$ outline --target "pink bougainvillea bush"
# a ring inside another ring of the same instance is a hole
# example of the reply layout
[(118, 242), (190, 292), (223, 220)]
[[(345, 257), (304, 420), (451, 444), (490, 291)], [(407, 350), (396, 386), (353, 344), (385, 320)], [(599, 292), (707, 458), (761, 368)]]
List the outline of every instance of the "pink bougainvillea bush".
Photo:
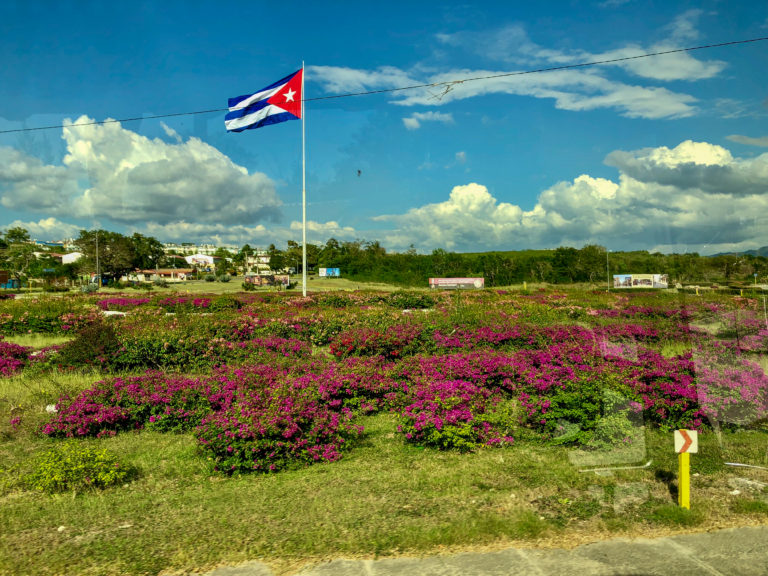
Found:
[(321, 461), (337, 461), (349, 440), (362, 432), (362, 427), (352, 424), (352, 413), (348, 409), (334, 410), (321, 400), (316, 390), (287, 382), (282, 385), (257, 389), (237, 388), (232, 403), (226, 408), (209, 413), (195, 430), (196, 436), (206, 454), (213, 460), (216, 470), (227, 473), (242, 472), (271, 472)]
[[(79, 366), (92, 363), (112, 375), (73, 398), (62, 398), (44, 433), (53, 436), (102, 436), (143, 428), (194, 434), (204, 455), (222, 472), (268, 472), (340, 458), (360, 432), (356, 417), (388, 410), (400, 428), (395, 440), (438, 449), (467, 451), (529, 439), (594, 447), (598, 442), (622, 441), (635, 421), (664, 430), (687, 428), (703, 430), (714, 423), (750, 426), (767, 418), (768, 377), (754, 360), (764, 352), (768, 335), (746, 312), (726, 316), (732, 305), (690, 302), (683, 305), (651, 295), (587, 293), (582, 302), (560, 293), (513, 294), (487, 291), (481, 294), (437, 295), (424, 300), (408, 294), (387, 297), (358, 294), (295, 296), (268, 293), (233, 297), (178, 297), (101, 303), (99, 307), (123, 307), (128, 315), (99, 320), (101, 310), (83, 308), (67, 320), (79, 336), (89, 326), (94, 338), (77, 344), (84, 355), (72, 355), (75, 345), (63, 344), (57, 356)], [(1, 352), (8, 373), (15, 373), (36, 360)], [(747, 323), (724, 336), (717, 323), (721, 317)], [(55, 370), (57, 351), (52, 349), (43, 364)], [(102, 349), (96, 346), (110, 330), (112, 346)], [(15, 312), (14, 321), (29, 326), (35, 322)]]
[(494, 409), (498, 403), (498, 398), (493, 398), (490, 390), (470, 382), (459, 380), (446, 380), (434, 382), (427, 382), (417, 386), (413, 389), (412, 402), (401, 411), (401, 423), (397, 429), (411, 442), (440, 449), (457, 449), (461, 451), (470, 451), (481, 445), (488, 445), (514, 442), (510, 433), (512, 423), (507, 421), (506, 426), (496, 418)]
[(9, 376), (18, 372), (27, 364), (31, 350), (30, 348), (5, 341), (0, 334), (0, 376)]
[(57, 413), (42, 429), (43, 434), (55, 437), (110, 436), (121, 431), (144, 428), (181, 432), (193, 430), (204, 452), (210, 456), (217, 470), (229, 473), (236, 471), (273, 472), (290, 466), (321, 461), (333, 461), (340, 457), (347, 441), (360, 433), (363, 429), (352, 424), (353, 412), (347, 407), (335, 408), (325, 401), (317, 387), (310, 387), (301, 379), (302, 371), (289, 376), (288, 371), (265, 365), (237, 369), (223, 368), (204, 378), (190, 378), (153, 372), (140, 376), (107, 379), (73, 398), (61, 398), (56, 406)]

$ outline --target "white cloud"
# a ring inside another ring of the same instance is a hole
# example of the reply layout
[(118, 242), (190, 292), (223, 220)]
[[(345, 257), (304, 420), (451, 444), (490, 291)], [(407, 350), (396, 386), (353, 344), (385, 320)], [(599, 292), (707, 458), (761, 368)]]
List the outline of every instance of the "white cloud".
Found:
[(92, 122), (84, 115), (75, 122), (64, 121), (63, 137), (68, 148), (61, 166), (43, 165), (41, 161), (10, 148), (0, 148), (0, 201), (4, 207), (59, 216), (99, 219), (136, 226), (153, 223), (161, 226), (187, 222), (213, 222), (231, 226), (249, 226), (261, 221), (275, 221), (280, 214), (280, 202), (273, 183), (266, 175), (259, 173), (250, 174), (216, 149), (195, 137), (181, 143), (179, 134), (166, 127), (166, 132), (176, 143), (147, 138), (124, 128), (118, 123), (77, 127), (72, 124)]
[(40, 212), (53, 213), (62, 213), (67, 210), (71, 199), (78, 191), (76, 176), (64, 166), (45, 165), (38, 159), (13, 148), (3, 147), (0, 152), (0, 204), (6, 208), (15, 209), (31, 206)]
[[(355, 238), (356, 232), (353, 227), (345, 226), (341, 226), (338, 222), (334, 221), (320, 222), (309, 220), (307, 222), (307, 231), (317, 238), (322, 236), (324, 240), (330, 237), (334, 237), (338, 239), (347, 238)], [(292, 221), (290, 225), (290, 230), (294, 232), (302, 230), (302, 223), (298, 221)]]
[(619, 151), (613, 152), (606, 157), (606, 163), (619, 169), (621, 173), (642, 182), (674, 187), (680, 190), (698, 190), (706, 194), (721, 195), (733, 198), (765, 194), (768, 189), (768, 154), (749, 159), (735, 159), (727, 149), (712, 144), (687, 141), (672, 149), (664, 147), (627, 152)]
[(354, 69), (346, 67), (324, 66), (309, 66), (306, 71), (312, 79), (324, 83), (326, 90), (334, 93), (357, 92), (380, 89), (396, 88), (421, 83), (407, 73), (395, 67), (389, 66), (383, 66), (371, 71)]
[[(576, 111), (612, 108), (629, 117), (656, 118), (669, 118), (690, 116), (696, 112), (696, 99), (689, 95), (673, 92), (665, 88), (635, 86), (609, 80), (599, 75), (593, 70), (565, 70), (545, 73), (497, 77), (504, 72), (490, 70), (457, 70), (430, 77), (430, 82), (451, 84), (452, 88), (437, 101), (431, 91), (415, 89), (394, 102), (402, 106), (423, 105), (443, 105), (452, 102), (497, 93), (553, 99), (557, 108)], [(457, 78), (490, 77), (494, 78), (462, 83), (454, 83)]]
[[(665, 29), (666, 38), (651, 44), (627, 43), (617, 48), (599, 53), (543, 48), (532, 41), (521, 24), (509, 24), (494, 30), (468, 31), (436, 35), (435, 39), (443, 47), (472, 52), (484, 59), (509, 64), (513, 69), (457, 69), (425, 73), (429, 69), (416, 65), (411, 72), (385, 66), (371, 71), (326, 66), (313, 68), (313, 76), (330, 92), (339, 93), (365, 91), (428, 84), (423, 88), (393, 93), (393, 103), (405, 106), (438, 106), (454, 101), (496, 93), (553, 99), (557, 108), (577, 111), (611, 108), (628, 117), (656, 119), (688, 117), (698, 112), (697, 99), (689, 94), (673, 91), (662, 86), (644, 85), (644, 81), (694, 81), (712, 78), (721, 73), (727, 64), (716, 60), (701, 60), (692, 52), (680, 52), (652, 57), (634, 58), (649, 53), (676, 50), (698, 37), (698, 21), (704, 12), (698, 10), (690, 10), (679, 15)], [(626, 58), (619, 62), (583, 68), (510, 76), (499, 76), (521, 70)], [(616, 67), (638, 78), (638, 82), (628, 82), (610, 77)], [(419, 129), (420, 121), (412, 116), (402, 120), (409, 130)], [(500, 77), (461, 83), (462, 79), (484, 78), (488, 76)]]
[(560, 182), (541, 193), (536, 204), (530, 210), (498, 200), (482, 185), (475, 183), (454, 187), (446, 201), (414, 208), (403, 214), (381, 215), (374, 220), (393, 223), (396, 229), (387, 234), (385, 244), (396, 249), (404, 249), (411, 244), (423, 247), (443, 247), (457, 251), (556, 247), (560, 245), (578, 246), (595, 242), (617, 249), (667, 249), (712, 253), (739, 247), (743, 249), (766, 245), (765, 232), (768, 226), (768, 153), (753, 159), (734, 158), (728, 150), (711, 144), (686, 141), (674, 148), (663, 147), (632, 152), (613, 152), (606, 161), (620, 169), (618, 181), (582, 175), (569, 182)]
[(403, 118), (403, 123), (408, 130), (418, 130), (423, 122), (437, 122), (445, 124), (454, 124), (453, 114), (430, 111), (423, 113), (415, 113), (407, 118)]
[[(438, 106), (461, 100), (497, 93), (553, 99), (557, 108), (575, 111), (612, 108), (629, 117), (655, 118), (671, 118), (691, 116), (696, 112), (695, 98), (687, 94), (677, 93), (662, 87), (647, 87), (627, 84), (607, 79), (596, 68), (586, 70), (566, 70), (535, 74), (503, 76), (508, 71), (467, 69), (458, 69), (432, 75), (419, 83), (439, 84), (443, 88), (435, 87), (412, 90), (398, 94), (393, 103), (403, 106)], [(335, 89), (337, 78), (333, 73), (327, 82), (321, 75), (318, 79), (330, 91), (346, 92), (353, 88)], [(403, 122), (410, 129), (417, 129), (420, 124), (415, 115)], [(460, 82), (464, 78), (477, 78), (492, 77), (470, 82)], [(373, 89), (375, 85), (364, 85), (362, 89)], [(437, 89), (440, 97), (434, 97)]]
[(763, 147), (768, 147), (768, 137), (751, 137), (740, 135), (731, 135), (727, 136), (728, 140), (747, 145)]
[(52, 217), (36, 221), (24, 222), (20, 220), (15, 220), (7, 226), (8, 228), (19, 227), (26, 229), (29, 233), (31, 238), (41, 241), (56, 240), (60, 240), (77, 237), (81, 228), (77, 226), (60, 221)]
[(466, 162), (466, 152), (462, 151), (460, 151), (455, 153), (455, 161), (460, 164), (465, 164)]
[(699, 9), (690, 9), (676, 17), (667, 27), (671, 34), (671, 38), (676, 41), (683, 42), (692, 41), (698, 39), (700, 35), (697, 29), (697, 25), (703, 11)]

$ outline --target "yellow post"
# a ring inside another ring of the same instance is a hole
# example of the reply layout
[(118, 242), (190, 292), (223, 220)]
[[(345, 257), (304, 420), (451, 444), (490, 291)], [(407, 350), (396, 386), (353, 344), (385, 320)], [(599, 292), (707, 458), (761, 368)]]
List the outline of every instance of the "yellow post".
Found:
[(679, 453), (679, 467), (678, 490), (678, 500), (679, 506), (690, 510), (690, 454), (686, 452), (687, 453)]
[(527, 282), (524, 281), (524, 291), (528, 290), (527, 289)]
[(740, 292), (740, 296), (743, 296), (743, 289), (741, 289)]
[(696, 295), (699, 295), (699, 290), (697, 286), (696, 291)]

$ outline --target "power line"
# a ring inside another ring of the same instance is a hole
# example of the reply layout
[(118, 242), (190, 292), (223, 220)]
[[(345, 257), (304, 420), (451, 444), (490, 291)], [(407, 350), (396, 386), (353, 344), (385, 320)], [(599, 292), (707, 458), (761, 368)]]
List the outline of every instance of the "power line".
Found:
[[(544, 68), (451, 80), (434, 83), (426, 83), (393, 88), (365, 91), (304, 99), (305, 102), (317, 101), (396, 92), (424, 88), (446, 87), (446, 94), (454, 85), (469, 82), (540, 73), (602, 65), (676, 53), (688, 52), (765, 41), (768, 37), (757, 38), (675, 49), (624, 57)], [(53, 125), (40, 127), (5, 130), (0, 130), (0, 134), (14, 133), (97, 125), (145, 120), (197, 115), (210, 113), (227, 112), (229, 108), (218, 108), (198, 111), (173, 113), (118, 119), (96, 121), (65, 125)]]

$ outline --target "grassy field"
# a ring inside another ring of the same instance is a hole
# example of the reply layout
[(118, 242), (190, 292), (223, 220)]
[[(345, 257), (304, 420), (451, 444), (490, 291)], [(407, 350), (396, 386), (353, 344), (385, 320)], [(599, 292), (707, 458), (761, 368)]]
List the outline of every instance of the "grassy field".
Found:
[(404, 442), (396, 433), (396, 417), (386, 413), (364, 418), (366, 433), (348, 455), (339, 462), (265, 476), (224, 477), (213, 473), (190, 435), (141, 432), (121, 434), (114, 438), (79, 440), (80, 445), (108, 448), (136, 472), (133, 480), (117, 488), (51, 496), (18, 489), (20, 478), (30, 471), (37, 457), (55, 443), (31, 432), (44, 417), (42, 407), (51, 397), (42, 390), (76, 390), (98, 377), (97, 373), (43, 384), (39, 390), (14, 379), (3, 383), (3, 397), (12, 397), (24, 409), (26, 424), (11, 440), (6, 429), (0, 448), (0, 573), (5, 574), (169, 574), (210, 569), (219, 564), (261, 559), (283, 573), (329, 557), (374, 557), (511, 545), (572, 545), (612, 536), (656, 536), (677, 531), (765, 523), (768, 518), (768, 493), (733, 493), (733, 477), (768, 482), (766, 471), (726, 467), (723, 458), (767, 464), (765, 433), (724, 433), (721, 448), (714, 434), (701, 436), (700, 454), (692, 456), (692, 511), (686, 511), (675, 505), (677, 464), (670, 435), (648, 430), (641, 461), (652, 460), (649, 468), (598, 474), (580, 471), (571, 449), (540, 444), (521, 433), (519, 445), (503, 449), (488, 449), (469, 454), (422, 449)]
[[(232, 277), (230, 282), (208, 282), (204, 280), (191, 280), (180, 282), (169, 283), (167, 287), (153, 286), (149, 293), (163, 294), (162, 293), (198, 294), (202, 293), (215, 294), (233, 293), (242, 292), (243, 277)], [(325, 278), (309, 275), (306, 289), (311, 292), (320, 292), (338, 290), (348, 291), (355, 290), (371, 290), (387, 292), (397, 290), (398, 286), (381, 283), (358, 282), (343, 278)], [(101, 287), (99, 291), (105, 294), (124, 293), (130, 293), (143, 294), (145, 290), (129, 288), (116, 289), (108, 287)], [(291, 275), (291, 281), (293, 285), (289, 292), (302, 292), (302, 275)], [(30, 292), (22, 291), (21, 296), (47, 294), (36, 288)], [(274, 291), (276, 288), (266, 287), (258, 287), (256, 291)], [(55, 295), (60, 295), (66, 293), (51, 293)]]
[[(517, 426), (512, 446), (479, 449), (473, 452), (441, 451), (408, 443), (396, 429), (402, 421), (389, 411), (359, 418), (366, 431), (340, 461), (264, 475), (228, 476), (214, 472), (192, 433), (120, 432), (114, 437), (78, 439), (77, 446), (110, 450), (131, 474), (119, 486), (49, 495), (30, 489), (27, 479), (41, 457), (64, 442), (39, 435), (40, 426), (51, 417), (45, 409), (63, 395), (73, 396), (107, 376), (95, 369), (45, 370), (30, 366), (12, 376), (0, 378), (0, 575), (92, 574), (105, 575), (181, 574), (208, 571), (220, 565), (260, 559), (282, 575), (333, 557), (372, 557), (429, 554), (510, 546), (570, 546), (617, 536), (658, 536), (679, 532), (768, 523), (768, 428), (765, 422), (748, 430), (701, 433), (699, 452), (691, 457), (692, 474), (691, 511), (677, 506), (677, 463), (672, 434), (650, 426), (642, 429), (632, 452), (587, 452), (547, 442), (529, 427)], [(37, 349), (67, 341), (71, 336), (20, 334), (5, 340)], [(181, 292), (210, 293), (215, 289), (239, 291), (240, 282), (212, 283), (201, 281), (184, 284)], [(516, 312), (563, 318), (569, 309), (524, 302)], [(450, 295), (454, 316), (479, 322), (483, 310), (467, 310), (464, 295)], [(357, 285), (342, 279), (312, 279), (310, 291), (358, 289)], [(691, 344), (671, 339), (658, 344), (667, 356), (685, 353)], [(179, 316), (208, 324), (210, 314)], [(328, 352), (328, 346), (315, 348), (313, 360)], [(729, 467), (726, 462), (749, 464), (754, 467)], [(173, 287), (153, 290), (154, 294), (170, 293)], [(766, 355), (755, 356), (766, 371)], [(261, 312), (265, 313), (276, 306), (270, 301)]]

